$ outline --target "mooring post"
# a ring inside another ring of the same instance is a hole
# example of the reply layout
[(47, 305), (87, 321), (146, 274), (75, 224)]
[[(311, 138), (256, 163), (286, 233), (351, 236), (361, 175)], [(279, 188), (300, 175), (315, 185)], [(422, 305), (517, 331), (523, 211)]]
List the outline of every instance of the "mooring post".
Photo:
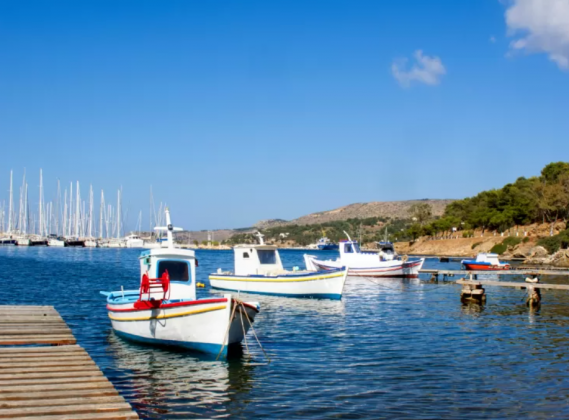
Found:
[(485, 291), (481, 284), (464, 284), (461, 293), (461, 303), (468, 303), (472, 302), (482, 304), (486, 302), (486, 298)]

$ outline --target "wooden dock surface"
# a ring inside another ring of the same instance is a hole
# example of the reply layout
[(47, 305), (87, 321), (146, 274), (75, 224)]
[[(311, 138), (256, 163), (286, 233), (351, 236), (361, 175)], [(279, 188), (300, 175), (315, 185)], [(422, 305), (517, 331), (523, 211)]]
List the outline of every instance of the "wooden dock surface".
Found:
[(140, 418), (118, 393), (112, 384), (104, 375), (85, 350), (79, 346), (69, 328), (53, 307), (47, 306), (0, 306), (0, 419), (31, 420), (82, 420), (105, 419), (123, 420)]
[(418, 272), (421, 274), (433, 274), (447, 276), (454, 276), (458, 275), (462, 276), (479, 275), (528, 275), (533, 274), (542, 275), (569, 276), (569, 270), (551, 270), (529, 269), (505, 270), (497, 270), (493, 271), (485, 270), (452, 270), (430, 269), (423, 269)]
[(474, 280), (460, 279), (455, 283), (462, 285), (482, 285), (491, 286), (506, 287), (525, 288), (530, 287), (543, 289), (558, 290), (569, 290), (569, 285), (557, 284), (536, 283), (520, 282), (509, 282), (490, 280)]

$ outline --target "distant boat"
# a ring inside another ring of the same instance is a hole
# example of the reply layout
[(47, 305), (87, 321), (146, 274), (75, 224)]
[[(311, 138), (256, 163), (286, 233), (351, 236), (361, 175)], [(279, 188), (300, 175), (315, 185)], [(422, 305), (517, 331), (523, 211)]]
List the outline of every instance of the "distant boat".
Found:
[(398, 254), (395, 250), (392, 242), (385, 240), (387, 241), (381, 241), (376, 243), (379, 251), (378, 253), (381, 259), (385, 261), (391, 261), (397, 258)]
[(85, 247), (85, 241), (78, 238), (72, 237), (69, 237), (65, 238), (65, 246), (68, 247)]
[(65, 247), (66, 245), (65, 238), (61, 237), (59, 237), (56, 235), (50, 235), (48, 238), (48, 246), (53, 247)]
[(326, 270), (334, 270), (340, 267), (345, 266), (349, 267), (348, 275), (352, 276), (373, 277), (407, 277), (414, 278), (418, 276), (424, 262), (424, 258), (418, 259), (406, 259), (397, 257), (392, 260), (386, 260), (376, 253), (365, 252), (361, 252), (358, 242), (352, 240), (346, 232), (348, 239), (340, 242), (340, 257), (335, 260), (320, 260), (315, 256), (307, 255), (305, 258), (308, 267), (309, 262), (316, 268)]
[(143, 239), (139, 236), (135, 234), (132, 234), (125, 237), (125, 244), (126, 248), (144, 248), (144, 243)]
[(467, 259), (460, 261), (466, 270), (496, 271), (501, 270), (507, 270), (511, 269), (511, 265), (507, 263), (500, 262), (497, 254), (493, 253), (479, 253), (475, 260), (467, 260)]
[(302, 270), (296, 269), (290, 271), (284, 270), (278, 250), (275, 246), (264, 244), (263, 235), (259, 233), (259, 244), (252, 245), (248, 244), (234, 246), (234, 272), (225, 272), (219, 269), (217, 273), (210, 274), (209, 279), (212, 287), (217, 289), (292, 297), (320, 298), (333, 299), (341, 299), (347, 274), (347, 267), (339, 267), (332, 271), (313, 269)]
[(339, 245), (332, 242), (326, 237), (321, 237), (316, 244), (318, 249), (321, 250), (337, 250), (339, 249)]

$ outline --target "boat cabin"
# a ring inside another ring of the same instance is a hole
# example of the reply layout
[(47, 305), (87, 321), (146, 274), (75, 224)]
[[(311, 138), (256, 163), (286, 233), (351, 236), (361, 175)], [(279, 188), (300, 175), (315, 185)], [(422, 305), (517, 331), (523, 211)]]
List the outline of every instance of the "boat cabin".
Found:
[(492, 265), (496, 265), (496, 266), (501, 264), (498, 257), (498, 254), (492, 253), (479, 253), (476, 258), (476, 262), (479, 263), (483, 263)]
[(275, 246), (269, 245), (238, 245), (234, 247), (234, 259), (235, 275), (268, 275), (281, 273), (284, 271), (278, 250)]
[(345, 240), (341, 241), (340, 240), (339, 246), (340, 254), (342, 255), (357, 254), (361, 253), (361, 251), (359, 245), (357, 241)]
[[(191, 250), (172, 248), (165, 248), (163, 249), (155, 249), (143, 251), (139, 257), (141, 274), (140, 275), (141, 285), (145, 275), (151, 279), (163, 279), (167, 271), (169, 279), (169, 292), (168, 296), (170, 301), (181, 300), (196, 300), (195, 275), (195, 269), (196, 265), (195, 252)], [(151, 291), (151, 297), (158, 299), (164, 298), (164, 294), (162, 290)]]

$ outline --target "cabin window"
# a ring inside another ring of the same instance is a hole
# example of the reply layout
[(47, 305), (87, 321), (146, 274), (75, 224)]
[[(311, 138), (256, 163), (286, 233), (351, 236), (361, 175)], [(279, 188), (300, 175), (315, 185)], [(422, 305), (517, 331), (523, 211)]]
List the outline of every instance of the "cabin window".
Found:
[(276, 264), (276, 254), (275, 250), (257, 250), (257, 251), (259, 258), (260, 264)]
[(249, 254), (246, 252), (243, 253), (243, 258), (246, 259), (250, 258), (249, 257)]
[(344, 247), (345, 247), (344, 250), (345, 253), (352, 253), (354, 252), (352, 246), (352, 244), (348, 243), (349, 244), (345, 244)]
[(167, 269), (170, 279), (173, 281), (189, 281), (189, 272), (188, 263), (179, 261), (160, 261), (158, 267), (158, 277), (160, 278)]

